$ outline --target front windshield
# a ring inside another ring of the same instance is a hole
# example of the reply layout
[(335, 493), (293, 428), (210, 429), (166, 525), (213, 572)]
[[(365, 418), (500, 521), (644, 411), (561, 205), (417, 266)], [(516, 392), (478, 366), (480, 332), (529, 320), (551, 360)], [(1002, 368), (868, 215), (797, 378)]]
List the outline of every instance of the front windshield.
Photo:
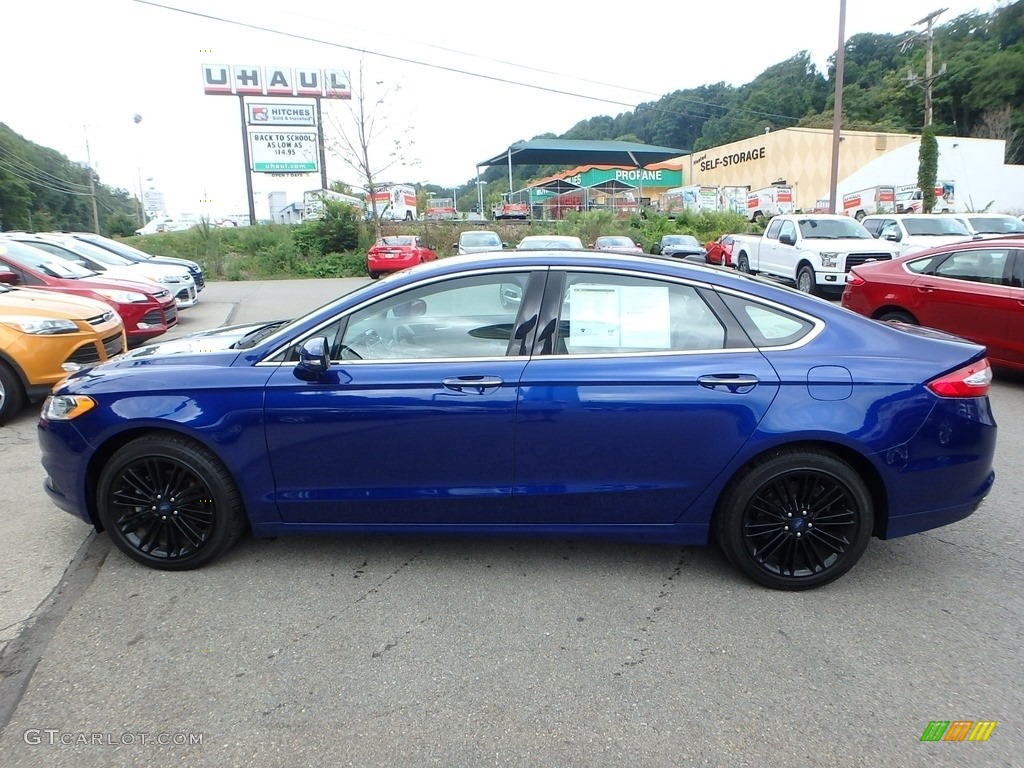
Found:
[(84, 236), (75, 239), (84, 240), (96, 246), (123, 256), (128, 253), (137, 258), (143, 258), (149, 260), (155, 258), (154, 255), (145, 252), (121, 242), (113, 240), (105, 240), (101, 242), (97, 242), (89, 236)]
[(957, 219), (931, 216), (923, 216), (903, 219), (908, 234), (923, 236), (944, 236), (961, 235), (968, 239), (971, 234), (965, 225)]
[(986, 234), (1011, 234), (1024, 233), (1024, 222), (1011, 216), (1004, 217), (969, 217), (971, 225), (976, 232)]
[(100, 247), (83, 241), (55, 241), (68, 250), (80, 253), (96, 261), (109, 266), (128, 266), (133, 264), (134, 262)]
[(475, 247), (492, 246), (500, 246), (501, 242), (497, 235), (490, 233), (463, 233), (461, 237), (463, 246)]
[(71, 262), (60, 258), (38, 248), (12, 241), (0, 241), (0, 256), (6, 256), (26, 267), (40, 271), (53, 277), (76, 279), (92, 276), (96, 273)]
[(798, 223), (802, 237), (809, 239), (871, 239), (871, 235), (860, 223), (853, 219), (849, 219), (845, 218), (811, 219), (800, 219)]
[(624, 236), (608, 236), (598, 238), (597, 245), (601, 246), (630, 247), (634, 246), (633, 241)]

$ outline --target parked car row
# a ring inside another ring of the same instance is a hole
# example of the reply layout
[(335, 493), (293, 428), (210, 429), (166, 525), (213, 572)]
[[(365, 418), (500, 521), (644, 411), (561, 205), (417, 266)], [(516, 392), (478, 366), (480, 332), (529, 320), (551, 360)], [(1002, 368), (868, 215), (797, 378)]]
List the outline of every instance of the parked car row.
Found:
[(83, 233), (50, 233), (5, 232), (0, 237), (0, 424), (26, 402), (41, 399), (51, 386), (73, 370), (109, 359), (130, 347), (158, 337), (178, 323), (178, 310), (193, 306), (204, 283), (199, 266), (186, 260), (153, 257), (98, 235)]

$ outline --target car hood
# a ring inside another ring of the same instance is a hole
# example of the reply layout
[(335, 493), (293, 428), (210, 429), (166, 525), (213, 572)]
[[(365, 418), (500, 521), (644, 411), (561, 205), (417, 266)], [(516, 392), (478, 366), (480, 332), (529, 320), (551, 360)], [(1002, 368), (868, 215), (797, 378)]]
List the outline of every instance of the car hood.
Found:
[(119, 359), (153, 358), (224, 351), (230, 349), (234, 344), (247, 335), (262, 328), (279, 324), (281, 320), (274, 323), (260, 322), (229, 326), (198, 332), (177, 338), (144, 345), (123, 354)]
[(817, 247), (827, 251), (850, 252), (878, 251), (893, 254), (897, 252), (898, 248), (896, 244), (882, 241), (871, 238), (805, 238), (804, 241), (813, 241)]
[(166, 293), (166, 289), (153, 281), (123, 278), (113, 276), (107, 277), (103, 274), (80, 278), (75, 281), (79, 285), (90, 290), (108, 290), (131, 291), (151, 295), (162, 292)]
[(23, 288), (0, 293), (0, 321), (6, 315), (26, 315), (74, 320), (81, 320), (114, 312), (109, 305), (92, 299), (61, 293)]

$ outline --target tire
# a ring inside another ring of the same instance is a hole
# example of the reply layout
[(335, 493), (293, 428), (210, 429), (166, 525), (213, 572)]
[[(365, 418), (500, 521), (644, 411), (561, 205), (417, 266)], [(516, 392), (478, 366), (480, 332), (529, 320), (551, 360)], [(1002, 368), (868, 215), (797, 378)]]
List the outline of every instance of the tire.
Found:
[(23, 407), (25, 400), (25, 393), (18, 375), (8, 364), (0, 359), (0, 425), (6, 423), (10, 417), (17, 413)]
[(748, 256), (745, 253), (741, 253), (738, 258), (736, 267), (739, 272), (747, 274), (752, 274), (749, 264)]
[(877, 319), (885, 322), (894, 321), (914, 325), (918, 324), (915, 318), (908, 313), (901, 310), (887, 310), (879, 315)]
[(820, 296), (821, 292), (816, 282), (814, 269), (806, 264), (799, 268), (797, 273), (796, 286), (799, 291), (814, 296)]
[(866, 216), (865, 212), (861, 210), (862, 211), (858, 211), (855, 215), (855, 219), (858, 221), (863, 221), (863, 220)]
[(380, 273), (375, 271), (369, 271), (369, 276), (371, 280), (375, 280), (379, 279), (380, 275)]
[(407, 211), (406, 210), (405, 217), (405, 221), (413, 221), (414, 218), (411, 212)]
[(215, 455), (203, 447), (181, 437), (149, 436), (137, 439), (125, 445), (112, 456), (101, 471), (97, 494), (97, 504), (100, 522), (117, 547), (135, 561), (155, 569), (174, 571), (194, 569), (214, 560), (234, 544), (245, 530), (246, 520), (239, 492), (233, 478)]
[(717, 541), (731, 563), (752, 580), (771, 589), (800, 590), (822, 586), (840, 577), (853, 567), (865, 551), (872, 533), (874, 514), (871, 496), (863, 480), (851, 466), (829, 452), (818, 449), (781, 449), (751, 465), (734, 479), (721, 499), (715, 517), (714, 531)]

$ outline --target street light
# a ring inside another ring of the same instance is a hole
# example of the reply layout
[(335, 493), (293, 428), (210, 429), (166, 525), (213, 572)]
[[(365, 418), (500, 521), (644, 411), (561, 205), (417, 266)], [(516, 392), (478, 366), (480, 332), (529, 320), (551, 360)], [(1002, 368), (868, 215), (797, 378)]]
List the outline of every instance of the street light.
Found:
[[(137, 173), (139, 194), (138, 199), (137, 212), (140, 226), (145, 226), (145, 219), (143, 209), (143, 197), (144, 193), (143, 189), (141, 173), (139, 145), (139, 138), (136, 134), (136, 153)], [(136, 112), (133, 117), (133, 122), (138, 125), (142, 120), (142, 116)]]

